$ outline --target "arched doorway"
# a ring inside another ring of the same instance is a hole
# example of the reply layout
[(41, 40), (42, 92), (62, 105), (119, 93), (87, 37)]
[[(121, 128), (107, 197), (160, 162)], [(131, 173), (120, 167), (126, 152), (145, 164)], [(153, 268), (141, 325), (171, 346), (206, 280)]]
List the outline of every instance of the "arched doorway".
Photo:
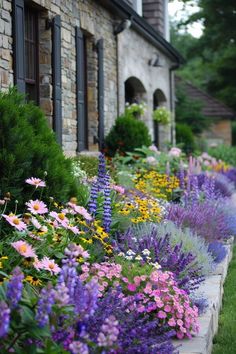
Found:
[[(158, 107), (165, 106), (166, 104), (166, 98), (164, 94), (160, 89), (156, 89), (153, 95), (153, 110), (157, 109)], [(160, 143), (159, 134), (159, 125), (157, 121), (153, 121), (154, 139), (154, 144), (159, 148)]]
[(138, 78), (134, 77), (129, 77), (125, 82), (125, 103), (129, 103), (130, 104), (135, 103), (139, 103), (146, 102), (146, 91), (144, 86), (140, 80)]

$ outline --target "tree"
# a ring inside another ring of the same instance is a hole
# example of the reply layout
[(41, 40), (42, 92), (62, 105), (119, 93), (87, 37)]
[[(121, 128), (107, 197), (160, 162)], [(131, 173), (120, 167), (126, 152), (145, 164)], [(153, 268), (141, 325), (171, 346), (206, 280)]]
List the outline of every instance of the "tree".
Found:
[[(236, 110), (236, 101), (235, 97), (236, 87), (236, 68), (235, 64), (236, 54), (236, 0), (199, 0), (199, 4), (200, 10), (195, 14), (190, 16), (188, 20), (183, 22), (182, 25), (186, 25), (193, 22), (203, 20), (204, 32), (200, 39), (194, 44), (192, 40), (191, 53), (187, 50), (187, 63), (186, 67), (183, 71), (183, 75), (196, 75), (195, 82), (197, 81), (198, 85), (208, 90), (212, 94)], [(181, 0), (186, 3), (192, 0)], [(189, 44), (185, 44), (186, 48), (189, 48)], [(174, 39), (173, 44), (178, 44)], [(182, 44), (184, 43), (182, 39)]]

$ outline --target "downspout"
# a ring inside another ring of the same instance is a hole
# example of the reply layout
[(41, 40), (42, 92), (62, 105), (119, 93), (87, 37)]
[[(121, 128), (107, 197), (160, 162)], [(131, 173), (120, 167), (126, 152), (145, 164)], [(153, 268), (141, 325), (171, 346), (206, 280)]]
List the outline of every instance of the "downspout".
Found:
[(117, 117), (121, 116), (120, 115), (120, 87), (119, 89), (120, 80), (119, 63), (119, 47), (118, 35), (115, 35), (116, 45), (116, 64), (117, 80)]
[(174, 78), (173, 71), (179, 68), (180, 66), (180, 62), (176, 63), (169, 68), (169, 77), (170, 95), (170, 108), (172, 116), (171, 133), (171, 142), (174, 147), (176, 143), (175, 128), (175, 106), (174, 97), (175, 99), (174, 90)]

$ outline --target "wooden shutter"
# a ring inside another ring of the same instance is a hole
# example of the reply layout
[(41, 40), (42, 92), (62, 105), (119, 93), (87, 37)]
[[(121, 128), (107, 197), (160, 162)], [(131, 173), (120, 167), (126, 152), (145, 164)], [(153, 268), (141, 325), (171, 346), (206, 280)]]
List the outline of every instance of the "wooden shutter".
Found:
[(14, 67), (14, 83), (17, 87), (20, 92), (25, 93), (25, 60), (24, 37), (24, 0), (13, 0), (13, 33)]
[(61, 146), (62, 143), (62, 113), (61, 100), (62, 102), (61, 93), (62, 89), (61, 88), (61, 19), (59, 15), (56, 15), (52, 21), (52, 66), (53, 88), (53, 127), (56, 135), (57, 141)]
[(98, 55), (98, 120), (99, 118), (98, 127), (99, 148), (101, 151), (104, 147), (104, 44), (103, 39), (99, 39), (97, 43)]
[(76, 77), (77, 93), (76, 97), (77, 115), (77, 151), (79, 152), (87, 149), (86, 122), (86, 118), (85, 95), (85, 56), (84, 37), (83, 33), (78, 26), (76, 29), (75, 37), (76, 39)]

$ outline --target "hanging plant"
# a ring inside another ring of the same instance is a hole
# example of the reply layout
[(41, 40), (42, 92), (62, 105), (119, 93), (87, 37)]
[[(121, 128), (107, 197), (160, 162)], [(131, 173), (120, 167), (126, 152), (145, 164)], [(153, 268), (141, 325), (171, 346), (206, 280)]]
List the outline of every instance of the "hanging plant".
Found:
[(127, 103), (126, 105), (125, 112), (127, 116), (135, 117), (135, 118), (143, 116), (146, 110), (146, 104), (144, 103), (133, 103), (131, 104)]
[(161, 124), (166, 125), (170, 123), (171, 113), (171, 112), (164, 107), (157, 107), (153, 112), (153, 120), (154, 120)]

